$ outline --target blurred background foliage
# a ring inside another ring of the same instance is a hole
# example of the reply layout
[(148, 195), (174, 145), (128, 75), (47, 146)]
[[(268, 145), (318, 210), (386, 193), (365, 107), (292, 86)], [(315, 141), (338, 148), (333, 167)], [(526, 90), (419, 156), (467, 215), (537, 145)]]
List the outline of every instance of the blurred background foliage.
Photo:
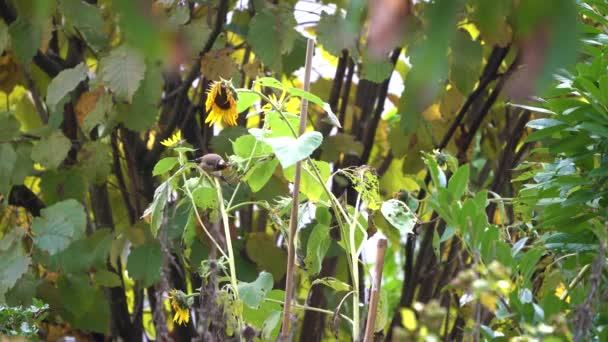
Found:
[[(263, 160), (257, 168), (245, 169), (256, 139), (247, 130), (268, 125), (278, 137), (288, 133), (287, 125), (263, 103), (250, 109), (255, 100), (240, 98), (238, 126), (221, 128), (205, 126), (207, 91), (212, 82), (228, 78), (236, 88), (251, 88), (258, 77), (274, 76), (286, 87), (301, 88), (307, 36), (316, 40), (311, 91), (327, 104), (342, 125), (338, 128), (322, 106), (312, 103), (307, 128), (322, 133), (323, 143), (312, 155), (325, 180), (334, 172), (369, 164), (378, 176), (381, 201), (398, 200), (410, 207), (406, 221), (389, 220), (390, 207), (366, 208), (368, 235), (383, 234), (389, 240), (375, 337), (388, 340), (506, 340), (522, 338), (556, 341), (607, 340), (606, 233), (608, 106), (607, 50), (608, 2), (600, 0), (425, 0), (316, 1), (140, 0), (0, 0), (0, 297), (2, 318), (27, 321), (22, 325), (0, 323), (4, 335), (28, 335), (52, 341), (69, 334), (83, 340), (207, 339), (191, 320), (185, 325), (174, 325), (167, 295), (172, 287), (190, 294), (207, 282), (199, 267), (209, 267), (211, 243), (193, 218), (192, 208), (157, 190), (169, 185), (166, 166), (156, 162), (171, 155), (161, 142), (180, 130), (193, 158), (214, 151), (232, 162), (243, 186), (230, 204), (240, 206), (229, 219), (239, 281), (262, 291), (268, 299), (256, 310), (246, 307), (242, 313), (258, 340), (276, 338), (285, 275), (286, 251), (283, 238), (293, 169), (283, 169), (275, 159)], [(339, 307), (351, 280), (333, 214), (325, 205), (324, 189), (304, 174), (302, 189), (308, 222), (299, 227), (298, 303), (351, 316), (350, 307)], [(296, 310), (294, 341), (351, 340), (350, 326), (338, 316), (311, 310)], [(352, 209), (359, 190), (340, 172), (330, 181), (332, 192)], [(219, 296), (214, 302), (194, 304), (210, 309), (216, 336), (248, 339), (245, 331), (230, 331), (211, 308), (226, 304)], [(195, 197), (210, 223), (217, 219), (218, 204), (202, 189)], [(162, 221), (145, 214), (147, 207), (160, 203)], [(297, 113), (301, 101), (296, 96), (284, 105), (287, 112)], [(370, 266), (374, 251), (365, 247), (361, 263)], [(371, 283), (367, 272), (361, 272), (362, 285)], [(359, 299), (365, 309), (368, 298), (363, 290)], [(42, 318), (35, 313), (46, 304)], [(267, 96), (281, 96), (266, 88)], [(224, 198), (233, 196), (227, 185)]]

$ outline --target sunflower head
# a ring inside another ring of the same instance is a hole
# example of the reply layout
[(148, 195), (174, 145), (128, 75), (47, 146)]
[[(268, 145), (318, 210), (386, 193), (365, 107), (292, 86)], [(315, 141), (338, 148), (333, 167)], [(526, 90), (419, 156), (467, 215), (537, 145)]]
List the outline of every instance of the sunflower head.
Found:
[(167, 147), (172, 147), (182, 142), (182, 135), (180, 130), (177, 130), (172, 136), (166, 139), (161, 141), (161, 144)]
[(212, 83), (207, 96), (206, 105), (207, 118), (206, 118), (205, 123), (207, 123), (211, 126), (217, 122), (221, 122), (224, 126), (237, 126), (236, 120), (238, 116), (236, 108), (237, 100), (237, 94), (229, 81), (221, 80), (221, 81)]
[(175, 313), (173, 321), (181, 325), (189, 323), (190, 313), (189, 308), (193, 303), (193, 299), (181, 291), (174, 289), (170, 291), (169, 300), (170, 298), (170, 303)]

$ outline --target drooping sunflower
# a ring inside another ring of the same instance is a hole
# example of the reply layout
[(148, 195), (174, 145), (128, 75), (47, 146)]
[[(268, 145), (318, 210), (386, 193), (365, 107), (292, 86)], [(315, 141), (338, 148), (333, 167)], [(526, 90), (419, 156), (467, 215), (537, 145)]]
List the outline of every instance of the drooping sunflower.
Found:
[(173, 321), (180, 325), (187, 324), (190, 318), (189, 303), (189, 298), (183, 292), (174, 289), (170, 291), (169, 300), (170, 298), (170, 303), (175, 313)]
[(210, 126), (220, 121), (224, 126), (236, 126), (237, 124), (236, 120), (238, 116), (236, 108), (237, 102), (237, 96), (229, 81), (222, 80), (212, 84), (208, 93), (206, 103), (206, 107), (207, 117), (204, 123), (208, 123)]

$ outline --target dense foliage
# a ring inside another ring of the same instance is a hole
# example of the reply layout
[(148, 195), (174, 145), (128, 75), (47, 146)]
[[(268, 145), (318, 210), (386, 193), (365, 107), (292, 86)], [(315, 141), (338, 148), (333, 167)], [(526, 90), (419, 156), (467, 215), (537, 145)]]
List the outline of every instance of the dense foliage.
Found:
[[(263, 1), (191, 0), (0, 0), (0, 177), (0, 335), (54, 340), (66, 335), (85, 340), (263, 340), (495, 340), (602, 341), (608, 339), (608, 315), (606, 283), (608, 139), (608, 1), (479, 0)], [(311, 39), (315, 41), (314, 58), (306, 53)]]

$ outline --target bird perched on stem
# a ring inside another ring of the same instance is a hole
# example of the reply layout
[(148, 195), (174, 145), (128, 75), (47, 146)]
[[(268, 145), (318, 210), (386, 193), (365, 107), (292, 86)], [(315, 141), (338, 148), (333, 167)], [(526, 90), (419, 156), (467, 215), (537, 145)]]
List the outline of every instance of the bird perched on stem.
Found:
[(209, 153), (195, 159), (200, 169), (212, 176), (217, 177), (228, 183), (233, 183), (238, 181), (238, 177), (231, 169), (230, 164), (225, 161), (219, 154)]

